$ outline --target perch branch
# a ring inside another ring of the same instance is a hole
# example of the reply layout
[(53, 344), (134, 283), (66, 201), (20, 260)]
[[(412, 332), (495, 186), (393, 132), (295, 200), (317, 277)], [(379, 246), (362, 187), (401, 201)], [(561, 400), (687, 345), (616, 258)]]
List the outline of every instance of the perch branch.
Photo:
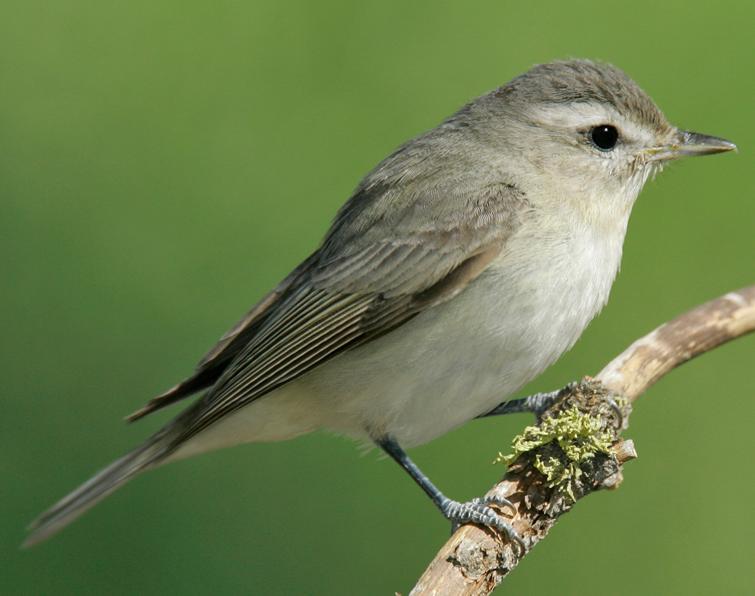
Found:
[(568, 511), (575, 502), (595, 490), (619, 487), (622, 464), (636, 457), (633, 442), (620, 438), (620, 432), (627, 427), (632, 403), (663, 376), (679, 365), (726, 342), (755, 330), (755, 285), (727, 294), (700, 306), (662, 325), (630, 346), (610, 363), (594, 378), (586, 378), (561, 390), (559, 400), (538, 418), (538, 426), (527, 429), (537, 431), (550, 423), (550, 429), (566, 412), (589, 416), (600, 436), (610, 437), (611, 447), (579, 464), (579, 470), (559, 485), (543, 471), (543, 461), (554, 454), (554, 442), (518, 454), (502, 480), (487, 493), (509, 499), (514, 504), (515, 514), (506, 509), (501, 511), (528, 545), (524, 553), (496, 531), (469, 524), (460, 527), (440, 550), (413, 588), (411, 595), (488, 595), (516, 566), (532, 547), (545, 537), (560, 515)]

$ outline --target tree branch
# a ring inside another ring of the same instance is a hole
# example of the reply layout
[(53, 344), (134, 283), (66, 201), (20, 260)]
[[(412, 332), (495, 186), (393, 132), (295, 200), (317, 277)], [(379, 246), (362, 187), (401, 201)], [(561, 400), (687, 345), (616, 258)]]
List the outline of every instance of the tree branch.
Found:
[[(520, 450), (503, 479), (487, 493), (509, 499), (515, 505), (515, 514), (507, 509), (501, 511), (528, 545), (524, 553), (496, 531), (469, 524), (460, 527), (440, 550), (413, 588), (411, 595), (488, 595), (516, 566), (532, 547), (545, 537), (560, 516), (571, 508), (576, 501), (595, 490), (619, 487), (622, 464), (636, 457), (633, 443), (619, 436), (626, 427), (633, 402), (663, 376), (681, 364), (726, 342), (755, 330), (755, 285), (708, 302), (668, 322), (635, 342), (611, 362), (594, 378), (586, 378), (561, 390), (560, 399), (539, 418), (537, 427), (528, 427), (529, 436), (546, 436), (568, 416), (582, 416), (593, 425), (594, 436), (610, 437), (610, 448), (589, 453), (587, 459), (568, 459), (561, 439)], [(571, 474), (551, 474), (553, 465), (560, 470), (571, 470)]]

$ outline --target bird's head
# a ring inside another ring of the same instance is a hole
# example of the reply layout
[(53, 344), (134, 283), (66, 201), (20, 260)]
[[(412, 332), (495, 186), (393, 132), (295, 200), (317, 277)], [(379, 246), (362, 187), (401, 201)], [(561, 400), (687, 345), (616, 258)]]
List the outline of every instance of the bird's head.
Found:
[(516, 170), (526, 172), (524, 184), (537, 193), (554, 201), (579, 202), (582, 209), (597, 213), (628, 212), (646, 180), (670, 161), (684, 156), (705, 155), (734, 150), (736, 146), (727, 140), (680, 129), (670, 124), (662, 112), (645, 92), (621, 70), (611, 65), (584, 60), (570, 60), (539, 65), (483, 98), (477, 107), (487, 114), (487, 122), (494, 122), (493, 129), (517, 161)]

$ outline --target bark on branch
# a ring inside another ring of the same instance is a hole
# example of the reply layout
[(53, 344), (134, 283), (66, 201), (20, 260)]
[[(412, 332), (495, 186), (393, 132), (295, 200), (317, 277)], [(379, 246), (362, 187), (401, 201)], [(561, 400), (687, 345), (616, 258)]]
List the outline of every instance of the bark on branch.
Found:
[(619, 487), (622, 464), (636, 457), (633, 442), (621, 438), (619, 433), (627, 427), (632, 403), (658, 380), (677, 366), (726, 342), (755, 330), (755, 286), (751, 286), (708, 302), (666, 323), (632, 344), (594, 377), (569, 385), (561, 391), (559, 400), (538, 419), (538, 427), (528, 429), (537, 435), (565, 415), (587, 415), (597, 434), (610, 440), (610, 448), (590, 455), (586, 460), (572, 465), (572, 475), (554, 477), (546, 462), (553, 462), (557, 467), (564, 454), (557, 440), (523, 452), (511, 464), (504, 478), (487, 493), (508, 498), (515, 505), (515, 512), (506, 509), (501, 511), (525, 541), (527, 548), (523, 553), (503, 536), (491, 529), (468, 524), (460, 527), (440, 550), (413, 588), (411, 595), (488, 595), (516, 566), (532, 547), (545, 537), (560, 516), (571, 508), (576, 501), (595, 490)]

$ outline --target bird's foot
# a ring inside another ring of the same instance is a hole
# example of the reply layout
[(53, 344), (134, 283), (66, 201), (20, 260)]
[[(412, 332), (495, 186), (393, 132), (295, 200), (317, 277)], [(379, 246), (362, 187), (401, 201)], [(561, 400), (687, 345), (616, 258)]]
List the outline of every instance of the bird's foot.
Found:
[(523, 540), (512, 526), (503, 517), (489, 505), (495, 505), (502, 508), (509, 507), (513, 512), (517, 511), (514, 506), (508, 499), (494, 496), (480, 498), (475, 498), (470, 501), (462, 502), (446, 499), (440, 506), (443, 515), (452, 522), (452, 531), (456, 530), (460, 525), (467, 523), (473, 523), (496, 529), (505, 535), (511, 542), (515, 544), (522, 554), (526, 552), (526, 546)]
[(534, 414), (538, 418), (561, 397), (563, 390), (557, 390), (549, 392), (538, 393), (522, 398), (507, 401), (500, 404), (493, 409), (481, 415), (477, 416), (477, 418), (526, 412)]

